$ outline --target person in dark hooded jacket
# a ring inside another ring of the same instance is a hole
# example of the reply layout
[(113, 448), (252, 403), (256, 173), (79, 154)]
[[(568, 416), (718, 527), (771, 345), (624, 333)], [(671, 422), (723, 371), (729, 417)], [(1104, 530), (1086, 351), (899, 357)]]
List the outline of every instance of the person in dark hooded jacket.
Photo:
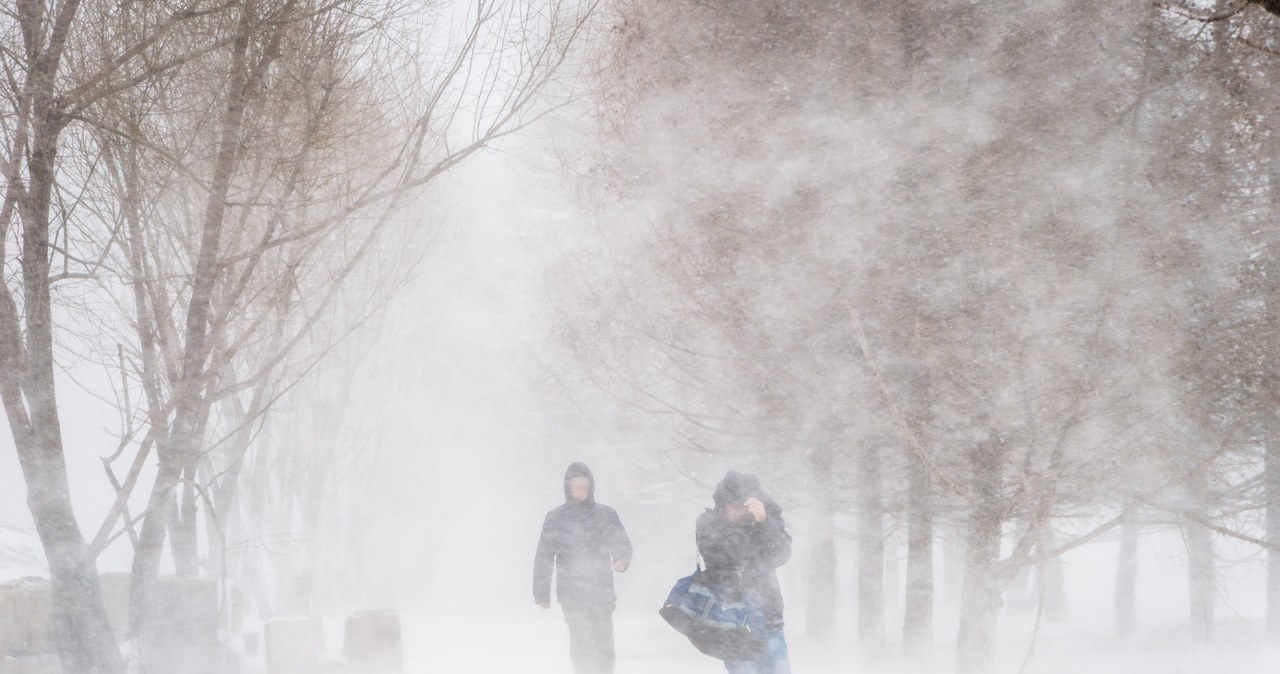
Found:
[(717, 486), (713, 495), (715, 507), (704, 512), (696, 521), (696, 539), (698, 550), (704, 561), (703, 581), (722, 598), (731, 599), (744, 596), (760, 609), (767, 622), (766, 639), (767, 655), (761, 660), (725, 660), (726, 670), (732, 674), (790, 674), (790, 669), (783, 629), (783, 602), (775, 569), (788, 561), (791, 554), (791, 537), (786, 531), (781, 507), (763, 491), (757, 477), (730, 470)]
[(565, 503), (546, 514), (535, 556), (533, 586), (535, 603), (545, 609), (550, 608), (550, 589), (554, 569), (557, 599), (561, 605), (570, 634), (570, 652), (576, 674), (612, 674), (615, 662), (612, 617), (616, 602), (612, 573), (627, 570), (632, 556), (632, 545), (614, 508), (594, 502), (594, 477), (585, 464), (574, 462), (568, 467), (564, 479)]

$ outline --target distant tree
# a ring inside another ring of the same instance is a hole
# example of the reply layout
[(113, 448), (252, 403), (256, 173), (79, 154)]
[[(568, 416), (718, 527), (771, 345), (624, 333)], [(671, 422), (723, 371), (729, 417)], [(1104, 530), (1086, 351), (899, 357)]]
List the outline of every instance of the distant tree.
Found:
[(1277, 19), (1251, 6), (1276, 14), (1275, 2), (1221, 2), (1205, 8), (1176, 3), (1162, 4), (1152, 40), (1163, 50), (1169, 85), (1156, 93), (1157, 104), (1178, 112), (1180, 122), (1165, 125), (1165, 142), (1184, 146), (1172, 158), (1170, 173), (1184, 192), (1182, 228), (1187, 239), (1197, 242), (1204, 227), (1216, 230), (1215, 242), (1204, 246), (1187, 317), (1185, 341), (1177, 363), (1184, 409), (1193, 421), (1196, 443), (1183, 462), (1201, 466), (1180, 486), (1184, 499), (1160, 501), (1156, 507), (1184, 519), (1191, 561), (1191, 616), (1196, 636), (1211, 639), (1216, 596), (1212, 538), (1221, 534), (1268, 547), (1267, 625), (1270, 638), (1280, 635), (1280, 475), (1277, 465), (1274, 374), (1276, 355), (1270, 336), (1277, 319), (1273, 270), (1277, 244), (1267, 224), (1275, 214), (1274, 177), (1277, 173), (1275, 140), (1267, 130), (1266, 112), (1276, 104), (1271, 66), (1276, 62)]

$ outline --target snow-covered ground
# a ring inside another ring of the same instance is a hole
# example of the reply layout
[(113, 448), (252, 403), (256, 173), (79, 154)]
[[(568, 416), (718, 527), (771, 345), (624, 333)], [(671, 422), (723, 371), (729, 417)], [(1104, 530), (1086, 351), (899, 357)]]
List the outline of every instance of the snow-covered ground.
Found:
[[(1078, 619), (1066, 624), (1045, 624), (1037, 637), (1030, 661), (1022, 668), (1032, 638), (1028, 616), (1004, 616), (995, 674), (1260, 674), (1280, 673), (1280, 649), (1261, 646), (1262, 626), (1255, 620), (1233, 618), (1219, 621), (1216, 646), (1203, 647), (1190, 644), (1181, 614), (1168, 616), (1166, 624), (1146, 624), (1137, 635), (1122, 641), (1112, 637), (1109, 622)], [(483, 616), (476, 606), (450, 606), (447, 601), (426, 611), (402, 610), (405, 666), (406, 673), (494, 673), (557, 674), (570, 672), (567, 633), (559, 607), (546, 611), (520, 601), (501, 602)], [(618, 659), (616, 674), (688, 674), (723, 672), (721, 664), (701, 655), (661, 620), (656, 612), (634, 607), (622, 610), (614, 617)], [(800, 625), (788, 632), (793, 670), (799, 674), (905, 674), (909, 673), (893, 643), (877, 656), (862, 655), (847, 643), (824, 649), (807, 639)], [(31, 575), (48, 575), (33, 530), (0, 524), (0, 581)], [(946, 642), (952, 627), (939, 625), (935, 674), (952, 673), (953, 644)], [(342, 649), (342, 616), (325, 619), (328, 659), (338, 659)], [(245, 659), (247, 673), (265, 671), (260, 652), (258, 657)]]
[[(1183, 630), (1173, 625), (1166, 629), (1154, 628), (1123, 642), (1103, 635), (1057, 634), (1049, 628), (1038, 637), (1033, 656), (1023, 669), (1029, 634), (1013, 630), (1004, 641), (993, 674), (1271, 674), (1280, 671), (1280, 649), (1261, 647), (1254, 638), (1244, 641), (1228, 629), (1213, 648), (1190, 646)], [(403, 616), (405, 671), (411, 674), (441, 672), (487, 674), (491, 673), (570, 674), (567, 634), (558, 607), (546, 612), (530, 606), (526, 614), (492, 618), (409, 615)], [(640, 612), (621, 613), (615, 619), (617, 662), (616, 674), (710, 674), (725, 671), (720, 663), (699, 654), (654, 613), (650, 615)], [(861, 655), (848, 645), (823, 650), (799, 633), (788, 636), (793, 671), (799, 674), (911, 674), (892, 644), (878, 656)], [(337, 659), (341, 644), (341, 618), (334, 618), (325, 624), (331, 659)], [(953, 673), (951, 643), (939, 645), (933, 674)], [(260, 657), (246, 662), (251, 673), (265, 671)]]
[[(405, 621), (407, 672), (520, 672), (553, 673), (570, 672), (566, 631), (557, 609), (549, 615), (500, 621), (439, 620)], [(1233, 643), (1227, 634), (1216, 648), (1191, 647), (1176, 629), (1120, 642), (1108, 637), (1041, 636), (1025, 672), (1029, 674), (1272, 674), (1280, 671), (1280, 651), (1253, 644)], [(698, 653), (653, 612), (653, 616), (621, 615), (615, 622), (618, 659), (616, 674), (663, 674), (724, 672), (722, 665)], [(798, 674), (900, 674), (909, 671), (894, 653), (886, 654), (877, 659), (862, 657), (850, 648), (819, 650), (801, 634), (789, 635), (792, 669)], [(1008, 642), (1001, 651), (996, 673), (1018, 674), (1026, 653), (1026, 641)], [(937, 649), (936, 674), (953, 672), (951, 646), (944, 644)]]
[[(550, 673), (570, 672), (566, 632), (557, 613), (542, 619), (534, 619), (481, 622), (436, 620), (406, 623), (406, 670), (410, 672), (525, 672)], [(1110, 638), (1041, 637), (1025, 674), (1272, 674), (1280, 670), (1280, 651), (1253, 644), (1231, 643), (1228, 636), (1215, 648), (1192, 647), (1175, 631), (1164, 634), (1147, 635), (1123, 643)], [(615, 625), (618, 655), (617, 674), (711, 673), (724, 671), (720, 663), (700, 655), (681, 637), (662, 622), (655, 613), (650, 617), (635, 615), (620, 616)], [(875, 659), (860, 656), (848, 647), (820, 652), (801, 635), (789, 636), (793, 672), (800, 674), (899, 674), (909, 671), (895, 654)], [(1023, 664), (1026, 642), (1004, 644), (995, 672), (1017, 674)], [(938, 649), (935, 673), (944, 674), (953, 671), (951, 647), (942, 644)]]

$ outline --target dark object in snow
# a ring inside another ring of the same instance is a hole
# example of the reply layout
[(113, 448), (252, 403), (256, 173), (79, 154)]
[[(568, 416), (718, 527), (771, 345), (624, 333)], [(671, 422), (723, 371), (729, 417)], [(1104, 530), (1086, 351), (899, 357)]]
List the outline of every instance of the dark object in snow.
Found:
[(748, 600), (726, 601), (700, 582), (704, 573), (700, 567), (693, 574), (680, 579), (676, 582), (659, 612), (670, 625), (686, 637), (701, 653), (723, 660), (757, 660), (766, 656), (766, 617)]
[(351, 664), (359, 665), (362, 672), (402, 672), (402, 635), (400, 618), (395, 611), (385, 610), (383, 611), (359, 611), (346, 619), (344, 634), (344, 659)]

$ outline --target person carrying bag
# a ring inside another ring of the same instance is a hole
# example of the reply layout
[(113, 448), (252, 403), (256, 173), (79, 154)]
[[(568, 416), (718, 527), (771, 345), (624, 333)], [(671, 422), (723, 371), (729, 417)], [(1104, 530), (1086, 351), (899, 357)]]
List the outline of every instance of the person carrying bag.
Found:
[(696, 521), (697, 550), (706, 564), (692, 575), (678, 580), (660, 614), (703, 652), (723, 660), (728, 674), (791, 674), (783, 627), (783, 603), (775, 569), (790, 559), (792, 537), (786, 532), (781, 507), (764, 493), (756, 477), (730, 470), (715, 488), (713, 509), (707, 509)]

